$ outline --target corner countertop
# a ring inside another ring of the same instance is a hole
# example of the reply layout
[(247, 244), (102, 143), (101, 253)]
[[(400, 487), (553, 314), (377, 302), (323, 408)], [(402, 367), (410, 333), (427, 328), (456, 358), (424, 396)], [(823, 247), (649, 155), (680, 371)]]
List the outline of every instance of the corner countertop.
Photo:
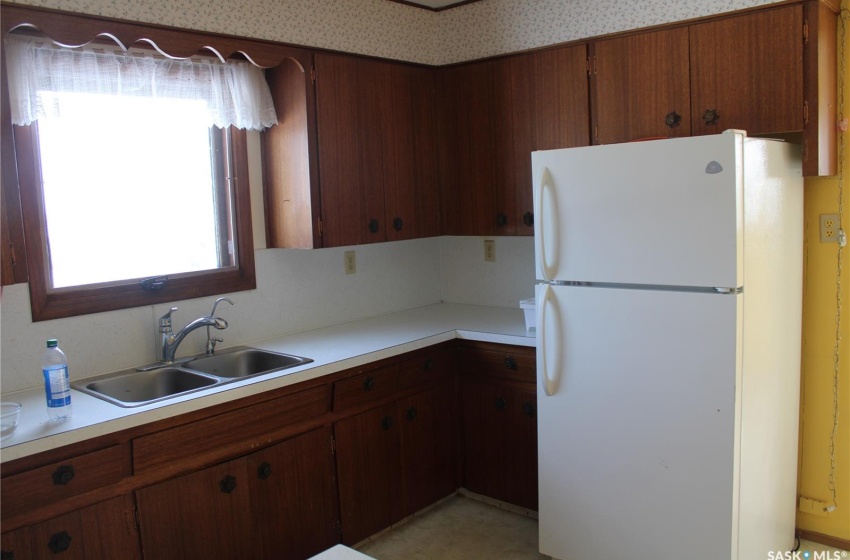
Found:
[(19, 424), (15, 430), (0, 440), (0, 462), (6, 462), (30, 455), (272, 390), (454, 339), (464, 339), (534, 347), (536, 343), (535, 331), (526, 332), (523, 310), (472, 305), (441, 303), (242, 345), (312, 358), (314, 362), (279, 372), (258, 376), (140, 407), (124, 408), (72, 389), (73, 416), (60, 424), (48, 421), (45, 409), (43, 390), (39, 388), (2, 395), (2, 401), (17, 401), (23, 405)]

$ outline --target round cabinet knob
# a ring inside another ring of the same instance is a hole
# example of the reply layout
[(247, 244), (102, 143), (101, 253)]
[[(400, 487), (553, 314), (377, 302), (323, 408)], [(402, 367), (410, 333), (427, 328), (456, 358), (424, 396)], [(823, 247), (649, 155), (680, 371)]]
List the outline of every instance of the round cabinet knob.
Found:
[(403, 221), (400, 217), (396, 217), (393, 221), (393, 222), (392, 226), (395, 231), (401, 231), (403, 227)]
[(370, 233), (377, 233), (379, 230), (379, 223), (377, 219), (371, 219), (368, 224), (368, 229)]
[(703, 116), (704, 121), (706, 125), (714, 125), (718, 123), (720, 116), (716, 109), (707, 109)]
[(60, 531), (62, 532), (52, 534), (48, 543), (48, 548), (54, 553), (60, 553), (68, 550), (72, 541), (72, 537), (65, 531)]
[(523, 414), (530, 417), (534, 417), (536, 414), (536, 406), (533, 404), (528, 402), (523, 404)]
[(75, 474), (73, 466), (69, 465), (61, 465), (53, 472), (52, 477), (54, 485), (66, 485), (74, 478)]
[(530, 211), (526, 212), (523, 216), (523, 224), (529, 227), (533, 227), (534, 223), (534, 214)]
[(498, 213), (496, 218), (496, 222), (498, 226), (506, 226), (508, 222), (508, 218), (506, 214), (500, 213)]
[(236, 478), (230, 475), (226, 475), (225, 477), (221, 479), (219, 485), (221, 492), (229, 494), (233, 492), (236, 488), (237, 484)]
[(268, 479), (271, 474), (271, 466), (268, 462), (264, 462), (257, 468), (258, 478), (264, 480)]
[(672, 111), (665, 116), (665, 124), (667, 127), (672, 129), (677, 127), (680, 125), (682, 117), (674, 111)]
[(427, 358), (423, 364), (423, 367), (424, 371), (430, 371), (433, 367), (433, 361), (431, 358)]
[(374, 388), (375, 384), (375, 380), (371, 377), (368, 377), (364, 380), (363, 385), (363, 389), (367, 391), (368, 391)]
[(507, 399), (503, 397), (497, 397), (495, 400), (495, 408), (498, 410), (505, 410), (507, 407)]
[(387, 430), (391, 429), (392, 425), (392, 418), (389, 416), (384, 416), (381, 422), (381, 425), (383, 430)]
[(415, 420), (417, 416), (417, 410), (415, 407), (411, 407), (407, 409), (406, 414), (408, 420), (411, 421)]
[(513, 358), (509, 356), (504, 359), (504, 364), (506, 368), (512, 370), (516, 370), (517, 368), (517, 364), (514, 358)]

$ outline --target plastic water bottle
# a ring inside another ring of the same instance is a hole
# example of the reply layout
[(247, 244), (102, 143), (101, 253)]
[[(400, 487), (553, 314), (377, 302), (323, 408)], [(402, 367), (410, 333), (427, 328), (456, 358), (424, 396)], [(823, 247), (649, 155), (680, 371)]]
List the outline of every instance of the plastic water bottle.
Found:
[(47, 339), (47, 349), (43, 355), (42, 368), (44, 378), (46, 399), (48, 415), (51, 420), (63, 420), (71, 416), (71, 397), (67, 361), (65, 354), (58, 346), (58, 339)]

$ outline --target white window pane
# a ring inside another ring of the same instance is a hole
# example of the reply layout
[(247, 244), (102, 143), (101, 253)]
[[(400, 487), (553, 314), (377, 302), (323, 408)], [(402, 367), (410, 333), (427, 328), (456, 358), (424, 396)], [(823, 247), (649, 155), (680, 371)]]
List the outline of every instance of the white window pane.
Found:
[(180, 100), (104, 96), (81, 94), (44, 94), (43, 102), (60, 104), (59, 118), (39, 119), (38, 127), (53, 286), (62, 287), (218, 268), (219, 262), (214, 202), (213, 159), (203, 102)]

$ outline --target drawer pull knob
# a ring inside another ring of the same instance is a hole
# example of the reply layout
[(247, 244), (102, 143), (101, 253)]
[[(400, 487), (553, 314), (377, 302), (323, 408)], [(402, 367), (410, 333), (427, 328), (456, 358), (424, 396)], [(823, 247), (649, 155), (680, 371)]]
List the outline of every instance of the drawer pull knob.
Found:
[(393, 221), (392, 227), (393, 226), (394, 231), (401, 231), (403, 227), (403, 221), (400, 217), (396, 217)]
[(235, 476), (227, 475), (221, 479), (219, 485), (221, 492), (228, 494), (232, 493), (236, 489), (237, 483)]
[(526, 416), (533, 417), (536, 415), (536, 406), (533, 404), (528, 402), (523, 404), (523, 412)]
[(389, 416), (385, 416), (382, 420), (381, 424), (383, 429), (387, 430), (391, 429), (392, 425), (392, 418)]
[(267, 462), (263, 462), (258, 468), (258, 478), (262, 480), (268, 479), (271, 475), (271, 465)]
[(534, 224), (534, 214), (530, 211), (526, 212), (523, 216), (523, 222), (525, 226), (532, 227)]
[(417, 416), (417, 410), (415, 407), (411, 407), (407, 409), (406, 415), (408, 420), (411, 421), (415, 420)]
[(367, 377), (364, 382), (363, 385), (364, 390), (368, 391), (374, 388), (375, 384), (375, 380), (371, 377)]
[(69, 465), (62, 465), (53, 472), (52, 477), (54, 485), (66, 485), (75, 477), (75, 473), (73, 466)]
[(503, 397), (497, 397), (495, 400), (495, 406), (497, 410), (505, 410), (507, 407), (507, 399)]
[(508, 218), (506, 214), (500, 213), (498, 213), (496, 219), (496, 224), (499, 226), (506, 226), (508, 222)]
[(62, 531), (54, 534), (49, 538), (48, 547), (52, 552), (57, 554), (66, 551), (70, 546), (72, 538), (66, 531)]
[(504, 361), (504, 364), (506, 368), (512, 370), (516, 370), (517, 368), (517, 364), (514, 358), (510, 357), (506, 357)]
[(433, 360), (429, 358), (424, 362), (423, 367), (424, 371), (430, 371), (433, 367)]
[(378, 233), (379, 229), (379, 223), (377, 219), (371, 219), (368, 223), (368, 229), (370, 233)]

